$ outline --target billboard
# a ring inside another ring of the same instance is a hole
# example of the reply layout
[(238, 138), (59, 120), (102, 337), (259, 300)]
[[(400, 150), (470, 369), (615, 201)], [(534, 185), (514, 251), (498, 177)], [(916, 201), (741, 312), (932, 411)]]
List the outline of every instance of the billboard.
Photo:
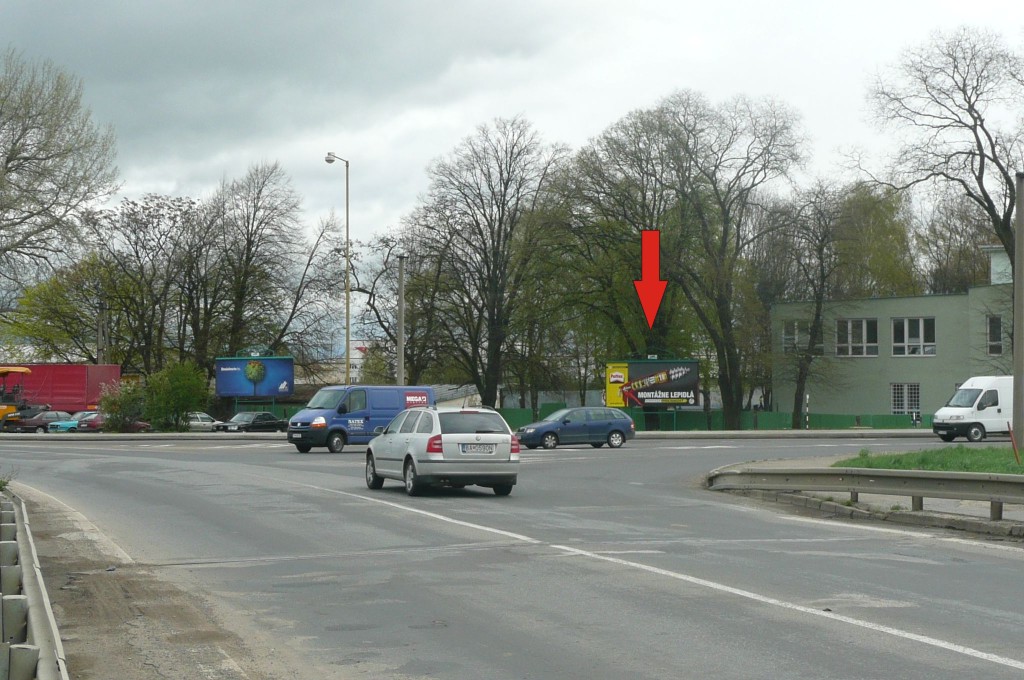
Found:
[(695, 408), (700, 408), (699, 365), (696, 360), (637, 360), (606, 364), (606, 405), (614, 407), (636, 407), (653, 406)]
[(216, 358), (215, 363), (216, 393), (217, 397), (277, 397), (290, 396), (294, 390), (294, 372), (293, 357), (275, 357), (253, 356), (244, 357)]

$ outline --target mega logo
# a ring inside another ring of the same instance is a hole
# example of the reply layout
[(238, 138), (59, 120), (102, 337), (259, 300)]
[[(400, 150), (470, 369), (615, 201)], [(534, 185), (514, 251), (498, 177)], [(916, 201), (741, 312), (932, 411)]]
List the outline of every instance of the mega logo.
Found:
[(429, 405), (429, 400), (426, 392), (407, 392), (405, 395), (405, 408), (424, 407)]

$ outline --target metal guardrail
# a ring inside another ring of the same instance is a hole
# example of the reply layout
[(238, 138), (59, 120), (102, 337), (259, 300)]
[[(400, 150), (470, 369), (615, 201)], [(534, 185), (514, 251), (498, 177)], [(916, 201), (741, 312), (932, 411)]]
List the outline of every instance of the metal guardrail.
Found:
[(2, 595), (0, 609), (0, 680), (69, 680), (61, 641), (42, 577), (41, 569), (23, 502), (16, 498), (12, 501), (5, 499), (0, 502), (0, 591)]
[(712, 490), (757, 490), (787, 492), (849, 492), (853, 502), (857, 502), (859, 493), (885, 495), (908, 496), (912, 499), (912, 511), (922, 511), (924, 498), (936, 498), (986, 501), (990, 502), (990, 520), (1001, 520), (1003, 516), (1003, 503), (1024, 504), (1024, 475), (852, 468), (795, 468), (788, 469), (746, 467), (718, 469), (706, 475), (705, 485)]

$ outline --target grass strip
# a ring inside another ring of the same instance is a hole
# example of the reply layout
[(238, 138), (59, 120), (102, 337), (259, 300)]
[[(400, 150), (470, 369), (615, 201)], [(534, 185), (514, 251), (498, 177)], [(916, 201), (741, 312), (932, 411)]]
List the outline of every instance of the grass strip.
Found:
[(1024, 474), (1024, 467), (1016, 462), (1011, 448), (1007, 446), (982, 446), (961, 444), (953, 447), (904, 453), (871, 453), (864, 449), (855, 457), (835, 462), (832, 467), (910, 470), (924, 470), (1005, 474)]

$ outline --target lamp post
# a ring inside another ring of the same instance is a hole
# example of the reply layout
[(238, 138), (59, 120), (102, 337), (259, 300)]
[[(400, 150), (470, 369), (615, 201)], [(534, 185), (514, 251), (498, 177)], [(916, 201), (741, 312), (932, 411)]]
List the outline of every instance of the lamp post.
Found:
[(328, 152), (325, 157), (325, 162), (331, 164), (336, 160), (343, 162), (345, 167), (345, 385), (351, 384), (350, 337), (350, 245), (349, 218), (349, 161), (337, 155), (333, 152)]
[(398, 290), (397, 331), (397, 358), (396, 383), (400, 386), (405, 385), (405, 268), (405, 261), (408, 256), (404, 254), (399, 255)]

